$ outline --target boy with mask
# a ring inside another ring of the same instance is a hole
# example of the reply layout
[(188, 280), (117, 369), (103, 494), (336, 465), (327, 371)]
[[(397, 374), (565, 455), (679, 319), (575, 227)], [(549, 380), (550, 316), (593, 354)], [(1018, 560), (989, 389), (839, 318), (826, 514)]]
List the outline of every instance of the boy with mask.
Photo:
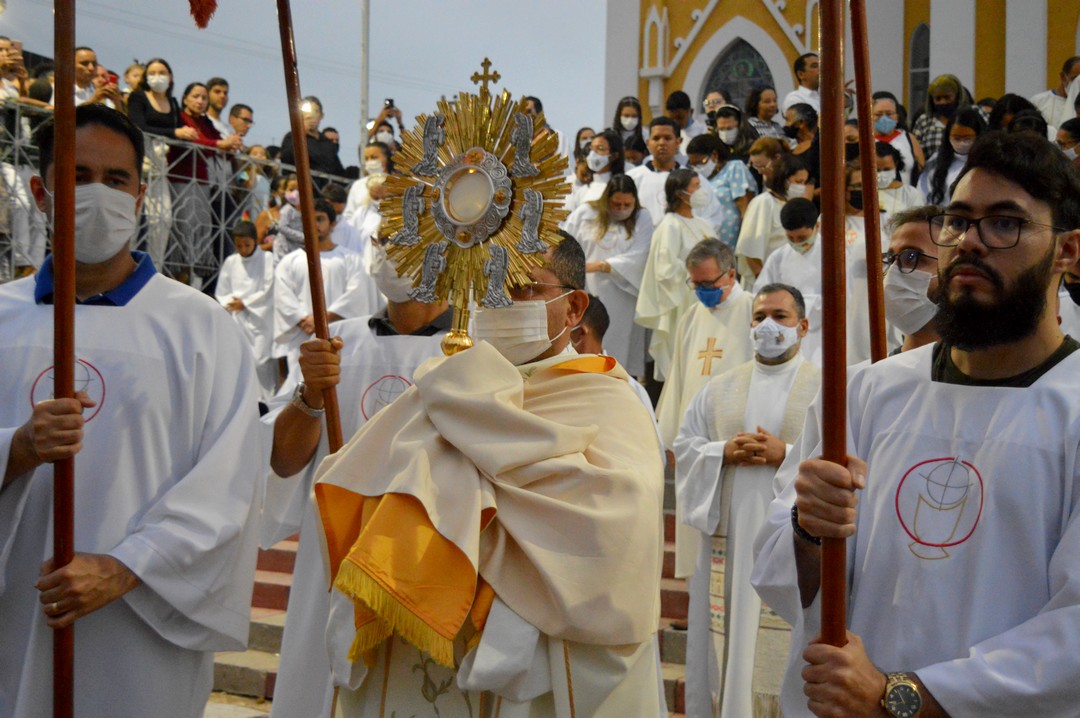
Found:
[(930, 236), (930, 219), (943, 213), (941, 206), (927, 205), (899, 212), (890, 219), (889, 226), (891, 234), (884, 260), (886, 267), (883, 284), (886, 320), (904, 335), (903, 343), (894, 353), (909, 350), (938, 341), (939, 337), (933, 323), (937, 308), (932, 299), (938, 285), (937, 267), (938, 251)]
[[(710, 379), (690, 402), (675, 443), (677, 499), (682, 507), (682, 521), (703, 534), (697, 570), (711, 579), (696, 582), (690, 598), (686, 698), (688, 715), (718, 715), (732, 718), (754, 714), (753, 677), (762, 606), (749, 581), (753, 561), (752, 544), (773, 495), (772, 477), (802, 428), (803, 417), (820, 384), (820, 370), (801, 357), (800, 344), (808, 329), (803, 297), (797, 288), (783, 284), (763, 285), (754, 299), (750, 334), (755, 358)], [(723, 612), (710, 610), (716, 604), (724, 605)]]

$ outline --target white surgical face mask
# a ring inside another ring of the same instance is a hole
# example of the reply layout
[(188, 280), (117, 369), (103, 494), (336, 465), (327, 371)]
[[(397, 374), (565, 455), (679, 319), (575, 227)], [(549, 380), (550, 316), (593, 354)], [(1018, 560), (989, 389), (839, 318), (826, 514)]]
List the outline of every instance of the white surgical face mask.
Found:
[(407, 275), (399, 277), (394, 264), (388, 257), (384, 247), (376, 246), (373, 250), (371, 266), (371, 274), (379, 291), (391, 302), (400, 304), (411, 300), (410, 293), (413, 287), (412, 279)]
[(689, 204), (692, 209), (698, 210), (703, 209), (709, 205), (709, 195), (700, 188), (693, 193), (689, 195)]
[(170, 83), (170, 78), (166, 75), (151, 75), (146, 78), (147, 84), (152, 91), (163, 93), (167, 91)]
[(546, 351), (566, 331), (566, 327), (555, 337), (549, 337), (546, 304), (564, 297), (571, 292), (567, 292), (548, 301), (540, 300), (515, 301), (511, 306), (493, 309), (487, 309), (477, 312), (474, 325), (477, 340), (490, 342), (498, 352), (515, 366), (527, 363)]
[(608, 215), (610, 220), (619, 222), (626, 221), (632, 214), (635, 208), (632, 206), (624, 210), (613, 210), (609, 209)]
[(950, 143), (956, 155), (965, 156), (969, 153), (974, 141), (974, 140), (957, 141), (950, 139)]
[(601, 155), (594, 151), (590, 151), (586, 158), (586, 162), (590, 170), (594, 172), (599, 172), (610, 163), (610, 157), (607, 155)]
[(702, 164), (692, 166), (693, 169), (704, 179), (710, 178), (716, 168), (716, 162), (711, 159)]
[(718, 130), (717, 133), (718, 138), (726, 144), (730, 146), (736, 142), (738, 138), (738, 128), (732, 128), (730, 129)]
[(392, 132), (386, 131), (383, 131), (376, 133), (376, 140), (388, 146), (392, 146), (394, 142), (394, 136)]
[(134, 236), (137, 228), (136, 213), (136, 198), (126, 192), (98, 183), (76, 185), (74, 212), (75, 236), (75, 260), (84, 264), (97, 264), (107, 261), (123, 250)]
[(750, 335), (757, 355), (770, 359), (779, 357), (799, 342), (797, 327), (793, 326), (787, 326), (780, 324), (769, 316), (756, 326), (751, 328)]
[(927, 294), (930, 283), (933, 277), (931, 273), (916, 270), (909, 273), (901, 273), (897, 265), (893, 265), (884, 276), (883, 289), (886, 318), (905, 335), (911, 335), (925, 327), (936, 315), (937, 307), (929, 298)]
[(632, 131), (636, 129), (639, 125), (639, 117), (626, 116), (621, 118), (623, 128), (627, 131)]
[(364, 160), (364, 169), (367, 174), (373, 174), (382, 173), (384, 172), (382, 161), (377, 159)]
[(792, 199), (801, 197), (805, 197), (807, 186), (806, 184), (798, 183), (792, 183), (788, 185), (787, 194), (787, 198)]
[(877, 172), (877, 185), (878, 189), (887, 189), (895, 179), (896, 175), (894, 170), (884, 170)]
[(1071, 161), (1075, 161), (1077, 157), (1077, 150), (1075, 146), (1064, 150), (1061, 150), (1066, 158)]

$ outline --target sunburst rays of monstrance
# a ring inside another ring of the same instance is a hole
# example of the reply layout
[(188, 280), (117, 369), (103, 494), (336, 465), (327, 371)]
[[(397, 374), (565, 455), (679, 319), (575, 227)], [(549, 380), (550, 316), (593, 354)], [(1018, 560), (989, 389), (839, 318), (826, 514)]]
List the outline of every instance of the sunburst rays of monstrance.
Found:
[(530, 283), (529, 270), (543, 264), (543, 252), (560, 241), (557, 224), (567, 216), (562, 204), (569, 189), (564, 176), (569, 161), (558, 152), (558, 137), (546, 128), (541, 114), (534, 118), (525, 111), (525, 99), (512, 100), (508, 90), (492, 97), (487, 87), (489, 80), (498, 80), (498, 73), (489, 76), (490, 59), (484, 58), (484, 74), (474, 73), (472, 81), (481, 84), (479, 94), (461, 93), (455, 101), (440, 101), (436, 113), (418, 115), (416, 128), (403, 134), (401, 148), (392, 159), (404, 174), (389, 176), (384, 185), (387, 193), (381, 204), (385, 218), (379, 235), (387, 240), (387, 254), (396, 264), (399, 275), (413, 278), (412, 299), (425, 302), (448, 300), (455, 310), (452, 329), (442, 342), (443, 352), (449, 355), (473, 346), (467, 331), (471, 307), (496, 308), (511, 305), (508, 289)]

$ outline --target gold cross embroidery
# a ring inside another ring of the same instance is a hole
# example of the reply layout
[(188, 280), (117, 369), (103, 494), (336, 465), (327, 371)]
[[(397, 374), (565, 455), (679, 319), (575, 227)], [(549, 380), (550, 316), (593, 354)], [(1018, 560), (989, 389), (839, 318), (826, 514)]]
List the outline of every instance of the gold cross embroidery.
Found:
[(501, 75), (496, 71), (489, 74), (489, 70), (492, 64), (489, 58), (485, 57), (481, 65), (483, 69), (483, 75), (479, 72), (474, 72), (470, 79), (475, 84), (481, 84), (480, 93), (483, 97), (489, 95), (488, 82), (496, 83), (501, 79)]
[(723, 355), (723, 350), (715, 348), (716, 338), (709, 337), (707, 341), (706, 348), (698, 353), (698, 359), (703, 360), (703, 365), (701, 375), (706, 376), (711, 375), (712, 363), (713, 359), (720, 359)]

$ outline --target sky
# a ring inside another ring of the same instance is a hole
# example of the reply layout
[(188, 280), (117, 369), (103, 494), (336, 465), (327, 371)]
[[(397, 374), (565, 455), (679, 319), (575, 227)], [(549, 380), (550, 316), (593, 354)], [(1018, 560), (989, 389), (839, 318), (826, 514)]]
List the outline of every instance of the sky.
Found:
[[(536, 95), (542, 99), (550, 125), (570, 135), (582, 126), (605, 125), (611, 108), (603, 108), (604, 35), (606, 2), (619, 0), (407, 0), (370, 0), (369, 109), (373, 118), (387, 98), (393, 98), (411, 128), (415, 115), (435, 110), (438, 99), (476, 88), (469, 80), (486, 55), (503, 78), (494, 89), (509, 89), (515, 96)], [(196, 29), (185, 0), (77, 0), (76, 43), (94, 48), (100, 63), (119, 74), (135, 59), (165, 58), (173, 68), (177, 96), (188, 82), (220, 75), (230, 82), (230, 102), (241, 102), (254, 108), (255, 124), (245, 140), (249, 144), (278, 144), (289, 127), (277, 20), (274, 0), (219, 0), (219, 9), (206, 30)], [(302, 95), (318, 95), (326, 111), (322, 127), (333, 126), (342, 133), (342, 164), (358, 164), (356, 150), (360, 136), (360, 53), (361, 19), (359, 0), (292, 0), (293, 20)], [(25, 50), (52, 57), (52, 0), (8, 0), (0, 19), (0, 33), (23, 41)]]

